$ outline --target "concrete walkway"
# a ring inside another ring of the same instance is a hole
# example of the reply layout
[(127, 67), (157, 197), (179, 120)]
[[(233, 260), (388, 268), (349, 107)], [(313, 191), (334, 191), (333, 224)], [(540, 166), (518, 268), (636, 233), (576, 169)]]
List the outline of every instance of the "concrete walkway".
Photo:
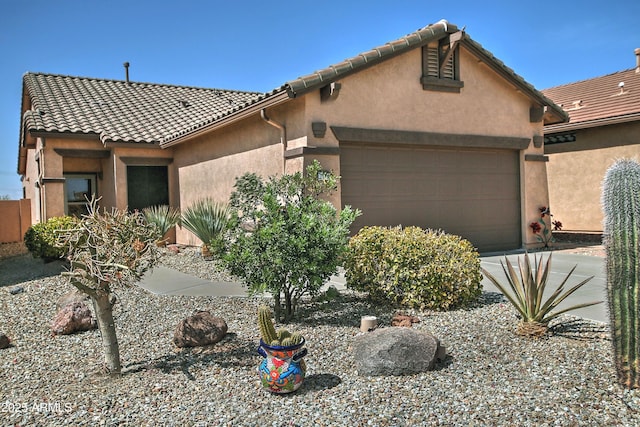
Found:
[[(565, 286), (565, 290), (590, 276), (596, 276), (561, 304), (560, 308), (570, 306), (584, 302), (599, 301), (605, 301), (601, 304), (573, 311), (568, 313), (588, 319), (603, 322), (609, 322), (606, 303), (606, 282), (604, 259), (600, 257), (559, 252), (553, 252), (552, 265), (552, 271), (547, 291), (551, 294), (576, 264), (576, 269)], [(140, 283), (141, 287), (155, 294), (164, 295), (205, 296), (234, 296), (243, 297), (247, 296), (247, 289), (239, 283), (233, 282), (214, 282), (198, 278), (161, 266), (146, 275)], [(506, 280), (499, 261), (504, 262), (504, 254), (483, 254), (481, 258), (481, 265), (499, 280), (507, 286)], [(345, 289), (345, 281), (343, 273), (332, 277), (324, 287), (333, 286), (340, 290)], [(518, 258), (522, 258), (522, 250), (507, 254), (508, 260), (517, 268)], [(484, 290), (490, 292), (500, 292), (487, 278), (483, 278), (482, 283)], [(538, 252), (536, 256), (543, 254), (545, 261), (550, 252)], [(531, 259), (535, 254), (530, 254)]]

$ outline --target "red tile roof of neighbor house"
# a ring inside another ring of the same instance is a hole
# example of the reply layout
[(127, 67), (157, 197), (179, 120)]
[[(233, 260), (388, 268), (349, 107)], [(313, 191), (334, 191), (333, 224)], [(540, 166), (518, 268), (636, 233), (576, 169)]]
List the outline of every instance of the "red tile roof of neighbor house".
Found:
[[(407, 51), (459, 31), (457, 27), (443, 20), (423, 28), (406, 36), (321, 70), (288, 82), (268, 93), (248, 92), (78, 77), (37, 73), (28, 73), (23, 76), (24, 91), (32, 105), (23, 105), (24, 112), (20, 141), (23, 147), (25, 137), (50, 134), (96, 135), (103, 143), (120, 142), (153, 143), (169, 146), (235, 120), (324, 86), (339, 79)], [(566, 114), (555, 104), (481, 46), (462, 32), (461, 43), (493, 69), (541, 105), (547, 106), (556, 121), (566, 120)]]
[[(569, 115), (571, 120), (567, 123), (544, 126), (545, 134), (549, 134), (624, 122), (640, 120), (640, 56), (638, 67), (603, 76), (551, 88), (541, 91), (545, 95), (563, 108)], [(640, 55), (640, 50), (636, 49), (638, 55)]]

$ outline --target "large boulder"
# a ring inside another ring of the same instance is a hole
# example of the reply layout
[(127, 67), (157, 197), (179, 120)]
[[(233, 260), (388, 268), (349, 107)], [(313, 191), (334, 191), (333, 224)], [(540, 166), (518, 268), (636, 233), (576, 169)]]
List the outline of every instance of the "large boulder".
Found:
[(50, 327), (54, 335), (65, 335), (72, 334), (76, 332), (91, 330), (97, 328), (97, 322), (88, 306), (83, 302), (74, 302), (68, 304), (60, 309), (55, 316)]
[(437, 360), (443, 360), (446, 355), (446, 351), (440, 344), (439, 340), (430, 333), (409, 328), (402, 328), (393, 327), (378, 329), (356, 337), (354, 347), (354, 356), (358, 374), (366, 376), (405, 375), (415, 374), (433, 369)]
[(198, 311), (193, 315), (183, 320), (178, 324), (174, 333), (173, 343), (178, 347), (193, 347), (210, 345), (216, 343), (224, 338), (228, 329), (226, 322), (222, 318), (213, 316), (209, 311)]
[(11, 344), (10, 345), (10, 340), (4, 333), (0, 333), (0, 349), (4, 349), (9, 347)]

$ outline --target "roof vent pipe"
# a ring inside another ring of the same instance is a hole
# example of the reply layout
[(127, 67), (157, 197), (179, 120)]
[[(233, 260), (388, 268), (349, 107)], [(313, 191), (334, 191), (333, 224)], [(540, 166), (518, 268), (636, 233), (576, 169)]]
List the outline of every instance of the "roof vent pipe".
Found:
[(638, 73), (640, 73), (640, 48), (636, 48), (634, 51), (634, 52), (636, 56), (636, 68), (635, 72)]
[(129, 62), (124, 62), (125, 74), (125, 78), (127, 85), (129, 82), (129, 66), (130, 66)]

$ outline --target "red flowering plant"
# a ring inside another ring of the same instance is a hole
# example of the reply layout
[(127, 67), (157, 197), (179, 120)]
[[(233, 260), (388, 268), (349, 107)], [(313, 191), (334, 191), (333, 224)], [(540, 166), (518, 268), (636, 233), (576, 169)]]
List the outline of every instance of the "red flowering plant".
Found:
[(550, 248), (549, 244), (556, 241), (555, 240), (551, 231), (558, 231), (562, 229), (562, 223), (557, 220), (552, 220), (553, 215), (551, 213), (549, 207), (544, 206), (539, 208), (540, 214), (540, 218), (536, 221), (531, 222), (529, 226), (534, 234), (535, 234), (538, 241), (544, 244), (544, 248)]

